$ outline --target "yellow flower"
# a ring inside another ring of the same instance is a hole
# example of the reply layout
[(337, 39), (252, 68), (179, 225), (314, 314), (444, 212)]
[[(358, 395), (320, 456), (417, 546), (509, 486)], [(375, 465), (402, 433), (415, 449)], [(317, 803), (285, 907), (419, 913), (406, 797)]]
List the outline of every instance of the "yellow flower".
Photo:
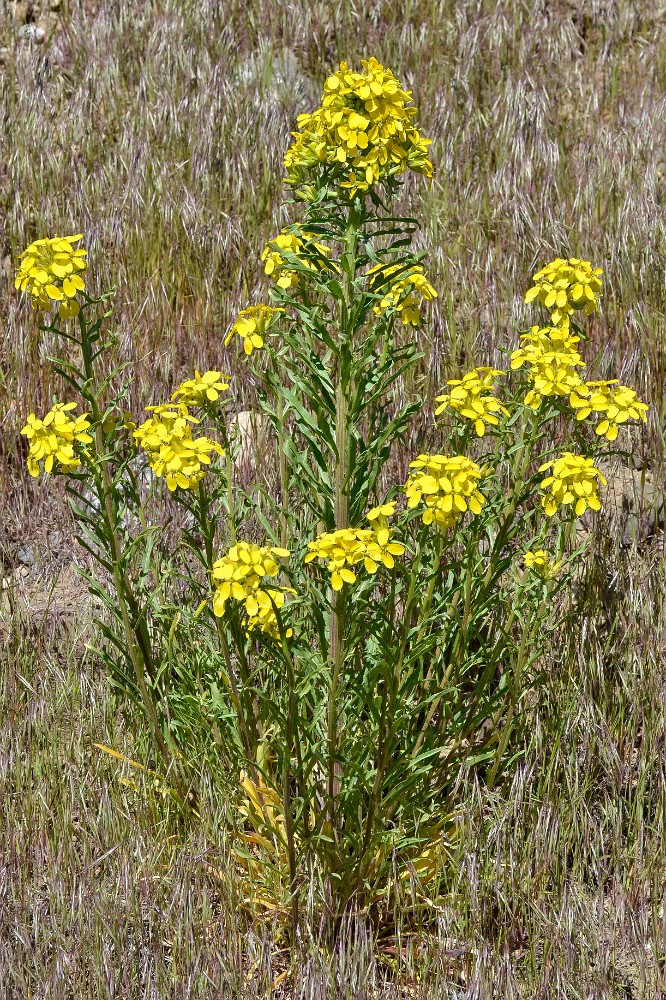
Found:
[(646, 423), (649, 406), (639, 400), (635, 391), (629, 387), (619, 384), (619, 380), (614, 380), (582, 383), (570, 396), (570, 405), (577, 410), (577, 420), (583, 420), (593, 412), (603, 415), (603, 419), (599, 422), (596, 428), (597, 435), (606, 437), (611, 442), (617, 438), (619, 426), (629, 420), (640, 420)]
[(441, 404), (434, 410), (436, 417), (450, 407), (464, 417), (474, 422), (476, 433), (480, 438), (485, 432), (485, 423), (494, 426), (499, 425), (499, 418), (494, 414), (501, 413), (509, 417), (509, 411), (492, 395), (482, 395), (485, 391), (493, 387), (493, 381), (496, 377), (507, 374), (503, 371), (483, 366), (476, 368), (463, 376), (462, 380), (448, 380), (446, 384), (452, 387), (452, 392), (435, 397), (435, 402)]
[(31, 294), (33, 308), (40, 310), (49, 310), (55, 301), (59, 303), (60, 318), (67, 318), (78, 315), (80, 307), (76, 299), (77, 293), (84, 290), (85, 286), (82, 275), (87, 269), (85, 258), (87, 251), (83, 249), (75, 249), (74, 244), (83, 238), (81, 233), (73, 236), (41, 239), (33, 242), (20, 256), (20, 262), (15, 279), (15, 289)]
[(567, 396), (578, 387), (584, 384), (576, 368), (586, 366), (576, 347), (580, 338), (571, 334), (567, 324), (560, 327), (531, 328), (530, 332), (521, 336), (522, 346), (511, 354), (511, 367), (513, 371), (528, 364), (528, 377), (532, 383), (532, 389), (526, 394), (524, 402), (535, 410), (539, 408), (543, 396)]
[(529, 303), (538, 297), (541, 304), (545, 308), (551, 310), (551, 319), (554, 325), (567, 325), (574, 310), (581, 310), (588, 315), (598, 310), (598, 299), (601, 292), (601, 280), (599, 276), (603, 273), (601, 268), (593, 269), (590, 262), (572, 258), (566, 259), (556, 258), (533, 276), (533, 285), (526, 294), (524, 302)]
[(552, 563), (550, 554), (545, 550), (539, 549), (525, 552), (523, 557), (526, 568), (531, 569), (545, 580), (553, 579), (557, 574), (563, 564), (562, 560)]
[(197, 485), (206, 473), (206, 466), (211, 463), (210, 452), (224, 455), (224, 449), (216, 442), (204, 436), (193, 438), (191, 425), (200, 422), (189, 414), (187, 407), (182, 402), (146, 407), (156, 415), (149, 418), (133, 432), (133, 437), (146, 452), (151, 469), (159, 477), (165, 477), (168, 489), (173, 492), (176, 488), (190, 489)]
[(538, 409), (543, 397), (556, 396), (566, 396), (583, 384), (581, 377), (577, 372), (575, 366), (584, 366), (582, 359), (572, 361), (573, 355), (569, 354), (552, 353), (543, 355), (539, 360), (530, 365), (529, 375), (533, 388), (526, 394), (524, 403), (534, 409)]
[(387, 527), (386, 518), (394, 513), (395, 504), (386, 504), (378, 508), (374, 508), (366, 515), (371, 522), (377, 521), (377, 529), (348, 528), (320, 534), (314, 541), (308, 543), (309, 551), (303, 560), (306, 564), (316, 559), (324, 560), (331, 575), (331, 586), (334, 591), (340, 591), (344, 583), (353, 584), (357, 579), (356, 574), (352, 568), (362, 563), (369, 574), (375, 574), (381, 564), (390, 569), (395, 566), (394, 556), (402, 555), (406, 547), (400, 543), (392, 541), (392, 531)]
[(286, 155), (287, 183), (294, 185), (304, 184), (313, 170), (322, 167), (353, 197), (357, 191), (364, 192), (383, 179), (402, 174), (408, 169), (433, 177), (433, 166), (427, 156), (429, 140), (422, 137), (416, 126), (417, 109), (412, 103), (411, 92), (402, 88), (392, 73), (375, 59), (362, 60), (362, 73), (350, 71), (347, 62), (341, 62), (339, 70), (326, 80), (320, 107), (310, 114), (303, 114), (298, 117), (298, 131), (293, 134), (294, 141)]
[[(245, 613), (243, 623), (248, 633), (257, 629), (279, 640), (279, 628), (274, 606), (279, 609), (284, 606), (286, 593), (296, 593), (290, 588), (261, 587), (264, 577), (273, 578), (278, 575), (280, 568), (276, 558), (287, 558), (290, 554), (289, 550), (277, 547), (261, 546), (244, 541), (239, 541), (212, 565), (212, 582), (214, 590), (213, 605), (214, 614), (219, 618), (225, 614), (227, 602), (231, 599), (243, 604)], [(289, 628), (285, 633), (288, 638), (294, 633)]]
[(278, 286), (286, 290), (299, 285), (300, 274), (289, 263), (284, 254), (288, 253), (298, 258), (300, 265), (312, 271), (320, 270), (326, 267), (337, 270), (337, 265), (333, 262), (325, 264), (321, 259), (314, 261), (303, 253), (304, 249), (321, 257), (330, 256), (331, 252), (330, 248), (316, 241), (313, 234), (300, 229), (300, 235), (292, 232), (283, 231), (271, 240), (263, 250), (261, 258), (264, 263), (264, 272), (275, 279)]
[(368, 521), (370, 521), (374, 529), (386, 528), (388, 523), (388, 518), (393, 516), (395, 512), (396, 502), (392, 501), (387, 503), (379, 505), (370, 509), (365, 516)]
[(171, 398), (174, 401), (181, 397), (179, 401), (186, 405), (201, 405), (208, 401), (215, 402), (218, 398), (220, 393), (229, 389), (229, 377), (216, 370), (207, 371), (202, 375), (195, 369), (195, 378), (183, 381), (174, 392)]
[(606, 480), (601, 472), (594, 465), (593, 459), (566, 451), (556, 459), (540, 466), (539, 473), (552, 468), (552, 473), (539, 484), (546, 494), (541, 500), (546, 513), (550, 517), (557, 511), (558, 507), (575, 503), (575, 516), (581, 516), (589, 508), (598, 511), (601, 507), (598, 492), (598, 480), (605, 485)]
[[(265, 589), (259, 588), (255, 591), (254, 598), (257, 608), (256, 613), (246, 615), (243, 622), (247, 635), (256, 629), (271, 636), (276, 642), (281, 640), (278, 621), (274, 608), (281, 610), (285, 604), (287, 592), (295, 595), (296, 591), (291, 588), (285, 588), (278, 590), (271, 588)], [(292, 637), (294, 629), (288, 628), (283, 632), (286, 638)]]
[(38, 419), (33, 412), (28, 416), (26, 426), (20, 431), (29, 440), (29, 452), (27, 463), (29, 474), (34, 477), (38, 476), (40, 471), (40, 462), (44, 462), (43, 471), (48, 474), (52, 472), (55, 464), (65, 472), (75, 469), (80, 465), (80, 460), (74, 449), (75, 443), (86, 444), (92, 443), (93, 439), (86, 431), (91, 426), (86, 413), (73, 419), (68, 415), (78, 405), (74, 402), (66, 404), (56, 403), (43, 419)]
[[(382, 293), (383, 298), (372, 308), (376, 315), (383, 315), (388, 309), (396, 309), (404, 325), (418, 326), (421, 321), (421, 306), (424, 301), (430, 301), (437, 297), (437, 292), (426, 278), (422, 267), (415, 266), (390, 285), (389, 289)], [(401, 265), (397, 264), (387, 267), (379, 264), (368, 271), (374, 282), (374, 288), (381, 287), (391, 275), (400, 269)]]
[(436, 523), (444, 528), (453, 527), (469, 508), (475, 515), (480, 513), (485, 499), (478, 489), (478, 483), (485, 471), (474, 461), (463, 456), (448, 457), (440, 455), (422, 455), (409, 464), (412, 471), (403, 489), (406, 495), (408, 508), (413, 509), (424, 499), (426, 506), (422, 519), (424, 524)]
[(243, 340), (245, 354), (249, 356), (254, 349), (259, 349), (263, 347), (265, 333), (275, 321), (278, 315), (284, 312), (284, 309), (261, 304), (248, 307), (240, 312), (225, 340), (225, 346), (229, 343), (235, 333)]
[(581, 341), (579, 337), (571, 334), (568, 325), (557, 327), (540, 328), (536, 325), (531, 328), (530, 332), (522, 335), (520, 339), (522, 346), (511, 354), (511, 369), (515, 370), (526, 364), (532, 365), (538, 362), (545, 356), (556, 355), (567, 358), (570, 365), (583, 364), (582, 359), (576, 346)]

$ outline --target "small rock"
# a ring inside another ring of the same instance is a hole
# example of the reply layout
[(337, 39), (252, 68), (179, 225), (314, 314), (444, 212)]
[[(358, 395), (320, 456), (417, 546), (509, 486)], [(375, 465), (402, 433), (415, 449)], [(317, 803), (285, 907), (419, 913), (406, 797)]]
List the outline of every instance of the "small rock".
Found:
[(62, 547), (64, 539), (64, 532), (55, 529), (54, 531), (50, 532), (48, 538), (48, 546), (51, 551), (57, 551)]
[(25, 24), (19, 28), (18, 34), (19, 38), (25, 38), (38, 44), (43, 43), (46, 36), (45, 29), (39, 25), (29, 23), (31, 24)]
[(36, 555), (33, 545), (27, 544), (19, 547), (16, 553), (16, 557), (19, 563), (25, 566), (30, 566), (35, 564), (36, 560)]

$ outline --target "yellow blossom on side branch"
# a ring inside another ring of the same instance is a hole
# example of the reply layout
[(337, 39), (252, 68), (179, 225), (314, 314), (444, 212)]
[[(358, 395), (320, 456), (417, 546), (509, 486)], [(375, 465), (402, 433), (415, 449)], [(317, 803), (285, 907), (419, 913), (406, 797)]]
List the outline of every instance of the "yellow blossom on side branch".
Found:
[[(427, 279), (421, 266), (415, 266), (390, 285), (379, 302), (373, 308), (374, 313), (379, 316), (383, 315), (387, 310), (396, 309), (404, 325), (418, 326), (421, 321), (421, 309), (424, 301), (431, 301), (437, 297), (437, 292)], [(374, 278), (377, 274), (384, 280), (400, 269), (402, 265), (394, 265), (385, 268), (380, 265), (369, 270), (368, 275)]]
[(493, 388), (494, 378), (505, 375), (505, 371), (482, 366), (466, 374), (459, 380), (448, 380), (446, 384), (451, 387), (451, 392), (435, 397), (435, 402), (440, 404), (434, 411), (437, 417), (449, 407), (467, 419), (473, 421), (477, 436), (482, 437), (485, 432), (485, 423), (494, 426), (499, 424), (498, 412), (509, 417), (509, 412), (497, 398), (490, 394), (483, 395)]
[(29, 453), (27, 461), (28, 470), (31, 476), (37, 477), (41, 471), (40, 465), (43, 461), (43, 471), (48, 474), (54, 470), (54, 465), (67, 472), (80, 466), (80, 459), (75, 450), (75, 444), (90, 444), (94, 439), (86, 432), (90, 426), (87, 414), (82, 414), (72, 419), (68, 414), (78, 406), (75, 402), (65, 403), (56, 403), (43, 419), (38, 419), (33, 412), (28, 416), (26, 425), (20, 432), (27, 437), (29, 444)]
[[(311, 271), (320, 270), (327, 266), (337, 270), (337, 266), (333, 261), (327, 264), (320, 258), (330, 256), (331, 252), (330, 248), (318, 242), (313, 234), (300, 229), (299, 233), (283, 231), (272, 239), (265, 247), (261, 256), (266, 274), (274, 279), (279, 287), (287, 290), (299, 284), (300, 274), (286, 258), (284, 253), (288, 253), (298, 258), (301, 266)], [(304, 248), (314, 251), (320, 259), (315, 262), (303, 253)]]
[(550, 555), (546, 550), (539, 549), (525, 552), (523, 556), (525, 567), (532, 570), (539, 576), (545, 580), (549, 580), (555, 578), (563, 564), (562, 560), (553, 562)]
[(326, 567), (331, 575), (331, 586), (334, 591), (340, 591), (345, 583), (352, 584), (356, 582), (357, 577), (354, 568), (362, 563), (366, 571), (373, 576), (382, 564), (391, 570), (395, 565), (394, 556), (404, 555), (405, 547), (402, 543), (392, 541), (392, 530), (388, 528), (387, 518), (394, 513), (396, 504), (392, 503), (370, 510), (366, 516), (374, 526), (370, 529), (358, 528), (346, 528), (320, 534), (315, 540), (308, 543), (309, 551), (303, 560), (306, 564), (318, 559), (326, 562)]
[(533, 277), (533, 285), (526, 293), (525, 302), (529, 303), (538, 297), (542, 306), (551, 311), (551, 319), (554, 325), (567, 325), (571, 314), (576, 310), (582, 310), (586, 316), (598, 310), (598, 301), (601, 291), (601, 280), (602, 268), (593, 269), (590, 262), (573, 258), (565, 259), (557, 258), (539, 271)]
[[(279, 641), (280, 635), (275, 608), (280, 609), (284, 606), (287, 593), (295, 593), (291, 588), (264, 587), (262, 583), (265, 577), (273, 578), (278, 575), (280, 569), (277, 559), (290, 556), (289, 550), (278, 547), (261, 546), (244, 541), (238, 541), (228, 552), (214, 563), (212, 569), (212, 582), (214, 590), (213, 605), (214, 614), (219, 618), (225, 614), (227, 603), (230, 599), (243, 605), (245, 614), (243, 624), (248, 634), (256, 629), (270, 635)], [(288, 638), (294, 633), (289, 628), (285, 633)]]
[(201, 405), (207, 402), (215, 402), (219, 398), (219, 394), (229, 389), (229, 377), (216, 370), (207, 371), (202, 375), (195, 369), (195, 378), (183, 381), (174, 392), (172, 396), (172, 401), (178, 401), (188, 406), (193, 405)]
[(533, 387), (527, 392), (524, 400), (525, 404), (533, 409), (538, 409), (543, 398), (552, 396), (565, 397), (582, 385), (582, 379), (576, 370), (576, 366), (584, 366), (584, 361), (571, 361), (570, 355), (558, 354), (543, 355), (538, 361), (531, 365), (528, 374)]
[(583, 383), (571, 393), (569, 401), (572, 408), (577, 410), (577, 420), (584, 420), (594, 412), (600, 414), (601, 419), (596, 428), (596, 435), (605, 437), (610, 441), (616, 440), (620, 425), (632, 419), (646, 422), (649, 406), (639, 400), (635, 391), (628, 387), (620, 384), (618, 379)]
[(267, 331), (285, 309), (260, 304), (248, 307), (240, 312), (225, 340), (227, 346), (235, 333), (243, 340), (244, 353), (251, 356), (253, 350), (262, 348), (264, 344), (264, 338)]
[(463, 456), (422, 455), (410, 463), (412, 471), (403, 489), (407, 497), (407, 507), (413, 509), (423, 500), (427, 506), (422, 516), (423, 524), (435, 523), (444, 528), (453, 527), (469, 508), (473, 514), (479, 514), (485, 501), (483, 494), (478, 490), (478, 484), (485, 471), (474, 461)]
[(584, 364), (577, 348), (581, 338), (571, 334), (569, 326), (541, 328), (535, 324), (528, 332), (520, 336), (521, 347), (511, 353), (510, 359), (512, 371), (526, 365), (533, 365), (541, 362), (543, 358), (555, 355), (567, 360), (570, 365), (574, 366)]
[(581, 516), (589, 508), (596, 511), (600, 510), (601, 506), (598, 489), (598, 481), (605, 485), (607, 480), (595, 465), (592, 458), (574, 454), (567, 451), (556, 459), (539, 466), (539, 472), (553, 470), (540, 484), (542, 490), (546, 491), (541, 501), (547, 516), (553, 516), (560, 506), (574, 504), (575, 516)]
[(176, 488), (190, 489), (197, 485), (206, 473), (206, 468), (211, 462), (210, 453), (225, 454), (220, 444), (204, 436), (193, 438), (191, 425), (200, 422), (190, 415), (185, 404), (173, 403), (146, 408), (155, 413), (133, 432), (133, 437), (146, 452), (151, 469), (159, 477), (165, 477), (168, 489), (173, 492)]
[(83, 238), (81, 233), (72, 236), (41, 239), (33, 242), (20, 256), (20, 262), (15, 278), (15, 288), (31, 295), (33, 308), (46, 311), (50, 309), (55, 302), (59, 303), (59, 314), (62, 319), (76, 316), (81, 308), (75, 296), (86, 287), (81, 275), (87, 270), (86, 249), (75, 249), (74, 244)]
[(579, 386), (584, 385), (583, 380), (576, 369), (585, 367), (585, 363), (577, 349), (580, 338), (571, 334), (568, 326), (540, 328), (534, 325), (529, 332), (521, 336), (521, 347), (511, 353), (511, 369), (515, 370), (528, 365), (528, 377), (532, 387), (525, 396), (525, 404), (536, 410), (544, 397), (555, 396), (567, 396)]
[(413, 105), (411, 91), (403, 89), (392, 73), (375, 59), (362, 61), (362, 72), (352, 72), (346, 62), (341, 62), (339, 70), (326, 80), (320, 107), (310, 114), (303, 114), (298, 117), (298, 131), (293, 134), (294, 141), (286, 155), (287, 183), (296, 186), (303, 184), (317, 167), (326, 170), (351, 198), (358, 192), (365, 192), (384, 179), (403, 174), (409, 169), (433, 177), (433, 167), (426, 153), (431, 141), (422, 137), (416, 126), (417, 108)]

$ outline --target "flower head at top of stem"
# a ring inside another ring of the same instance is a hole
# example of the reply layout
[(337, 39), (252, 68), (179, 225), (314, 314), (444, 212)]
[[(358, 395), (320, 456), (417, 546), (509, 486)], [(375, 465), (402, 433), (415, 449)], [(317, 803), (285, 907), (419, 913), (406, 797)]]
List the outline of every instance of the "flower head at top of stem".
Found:
[(541, 549), (529, 550), (523, 554), (523, 558), (526, 569), (531, 570), (543, 579), (548, 580), (554, 579), (557, 575), (563, 564), (562, 560), (554, 561), (548, 551)]
[(391, 570), (395, 565), (394, 556), (402, 556), (406, 548), (403, 544), (392, 540), (392, 530), (388, 528), (386, 518), (394, 513), (395, 504), (387, 504), (378, 508), (374, 508), (366, 515), (373, 525), (373, 528), (345, 528), (323, 533), (307, 544), (309, 550), (304, 559), (306, 564), (318, 559), (326, 562), (326, 566), (331, 575), (331, 586), (334, 591), (340, 591), (345, 583), (352, 584), (356, 582), (356, 572), (352, 568), (362, 563), (365, 569), (370, 575), (374, 575), (382, 565)]
[(489, 392), (493, 387), (495, 378), (506, 374), (506, 371), (480, 366), (463, 375), (462, 379), (448, 380), (447, 385), (451, 387), (450, 392), (436, 397), (435, 402), (439, 404), (434, 411), (436, 416), (450, 408), (462, 416), (474, 423), (477, 436), (482, 437), (485, 432), (485, 425), (497, 426), (500, 422), (497, 414), (510, 415), (505, 406), (493, 395)]
[(32, 296), (33, 309), (48, 311), (55, 303), (59, 303), (59, 316), (64, 319), (75, 316), (81, 311), (76, 295), (86, 288), (82, 275), (87, 271), (86, 250), (73, 245), (83, 238), (81, 233), (72, 236), (47, 238), (34, 241), (21, 255), (15, 278), (15, 288)]
[(556, 325), (568, 325), (571, 314), (577, 310), (582, 310), (586, 316), (598, 311), (598, 302), (601, 292), (601, 268), (593, 268), (591, 262), (572, 258), (566, 259), (558, 258), (548, 264), (533, 276), (533, 284), (524, 296), (526, 304), (537, 298), (544, 308), (551, 311), (551, 321)]
[(34, 413), (29, 414), (26, 425), (20, 432), (29, 440), (29, 452), (27, 462), (28, 470), (31, 476), (37, 477), (41, 470), (40, 465), (43, 461), (43, 471), (47, 474), (59, 469), (66, 473), (75, 469), (80, 465), (80, 458), (76, 450), (76, 444), (86, 445), (93, 442), (93, 437), (86, 432), (90, 426), (87, 413), (73, 418), (68, 415), (78, 406), (74, 401), (70, 403), (56, 403), (42, 419), (37, 418)]
[(261, 258), (264, 263), (264, 272), (275, 281), (278, 286), (286, 291), (299, 285), (301, 274), (290, 263), (284, 255), (288, 253), (296, 257), (303, 268), (313, 272), (321, 269), (338, 270), (338, 266), (335, 262), (322, 260), (331, 255), (331, 249), (324, 244), (318, 242), (313, 234), (297, 226), (298, 232), (283, 231), (268, 242), (262, 253)]
[(352, 71), (346, 62), (341, 62), (338, 70), (326, 80), (320, 108), (297, 117), (298, 131), (293, 133), (294, 141), (284, 157), (288, 183), (293, 186), (307, 185), (314, 172), (323, 170), (351, 199), (359, 192), (365, 192), (383, 180), (403, 174), (409, 169), (429, 177), (433, 176), (433, 166), (427, 155), (430, 140), (421, 135), (416, 124), (418, 112), (412, 101), (412, 93), (402, 87), (391, 71), (373, 58), (362, 60), (362, 72)]
[[(247, 633), (257, 630), (279, 640), (280, 636), (276, 610), (283, 607), (288, 593), (296, 593), (292, 588), (263, 585), (264, 578), (275, 578), (281, 569), (276, 559), (287, 558), (290, 554), (289, 550), (279, 547), (263, 546), (240, 540), (230, 548), (226, 554), (213, 563), (211, 575), (213, 590), (213, 612), (218, 617), (223, 617), (229, 600), (242, 604), (244, 611), (243, 625)], [(288, 638), (294, 633), (289, 628), (285, 634)]]
[(617, 439), (619, 426), (630, 420), (646, 422), (649, 406), (638, 399), (636, 392), (629, 387), (620, 384), (618, 379), (603, 381), (595, 381), (582, 383), (573, 390), (569, 398), (570, 405), (576, 410), (577, 421), (583, 420), (595, 413), (600, 416), (592, 418), (598, 421), (595, 431), (598, 436), (605, 436), (610, 442)]
[[(422, 267), (414, 266), (390, 284), (386, 291), (379, 289), (382, 298), (372, 309), (378, 317), (390, 310), (395, 310), (404, 325), (418, 326), (421, 322), (421, 311), (423, 303), (437, 298), (437, 293), (426, 277)], [(402, 266), (397, 264), (387, 267), (378, 264), (367, 272), (376, 282), (378, 277), (380, 286)]]
[(264, 339), (267, 332), (284, 309), (261, 304), (257, 304), (241, 310), (225, 339), (225, 345), (229, 344), (235, 333), (242, 339), (245, 354), (249, 356), (256, 349), (261, 349), (264, 345)]
[(408, 508), (413, 509), (423, 500), (426, 506), (422, 518), (424, 524), (436, 524), (445, 529), (453, 527), (469, 508), (473, 514), (480, 514), (485, 498), (478, 488), (479, 480), (484, 476), (484, 469), (472, 460), (464, 456), (423, 455), (410, 463), (411, 472), (404, 488)]
[(165, 477), (168, 489), (172, 492), (178, 488), (190, 489), (196, 486), (206, 473), (206, 468), (211, 462), (211, 452), (223, 456), (225, 451), (220, 444), (204, 436), (193, 438), (191, 425), (199, 422), (191, 415), (184, 404), (171, 403), (148, 407), (155, 415), (149, 418), (133, 432), (133, 437), (146, 452), (151, 469), (159, 477)]
[(205, 371), (202, 376), (196, 369), (194, 378), (183, 381), (172, 394), (172, 401), (178, 401), (188, 406), (199, 406), (204, 405), (208, 402), (215, 402), (219, 397), (220, 393), (229, 390), (229, 377), (216, 370)]
[(546, 494), (541, 498), (546, 515), (550, 517), (561, 507), (574, 504), (575, 516), (581, 516), (589, 508), (596, 511), (600, 510), (601, 506), (598, 489), (598, 481), (605, 485), (606, 479), (591, 458), (566, 451), (559, 457), (540, 466), (539, 473), (550, 469), (552, 473), (539, 484)]

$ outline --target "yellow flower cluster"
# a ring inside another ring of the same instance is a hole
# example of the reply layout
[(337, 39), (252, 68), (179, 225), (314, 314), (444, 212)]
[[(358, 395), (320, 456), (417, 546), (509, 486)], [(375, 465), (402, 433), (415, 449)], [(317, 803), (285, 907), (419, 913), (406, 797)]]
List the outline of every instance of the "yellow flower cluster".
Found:
[(598, 480), (605, 485), (606, 480), (601, 472), (595, 467), (593, 459), (566, 451), (556, 459), (540, 466), (539, 472), (552, 469), (552, 473), (541, 482), (541, 488), (546, 492), (541, 501), (548, 517), (552, 516), (560, 506), (575, 503), (575, 515), (580, 516), (589, 508), (598, 511), (601, 507), (598, 491)]
[(31, 294), (33, 308), (40, 310), (49, 310), (55, 301), (59, 303), (59, 314), (62, 319), (76, 316), (80, 310), (76, 297), (77, 293), (84, 290), (85, 284), (81, 275), (87, 270), (86, 249), (75, 249), (73, 245), (83, 238), (81, 233), (73, 236), (41, 239), (33, 242), (20, 256), (21, 260), (15, 278), (15, 289)]
[(68, 415), (78, 405), (74, 402), (68, 404), (56, 403), (43, 419), (37, 419), (34, 413), (29, 414), (26, 425), (20, 432), (27, 437), (29, 444), (29, 453), (27, 461), (28, 470), (31, 476), (36, 477), (40, 474), (40, 462), (44, 462), (43, 471), (51, 474), (56, 462), (66, 473), (80, 466), (80, 460), (74, 449), (75, 443), (86, 444), (92, 443), (93, 439), (86, 431), (91, 426), (86, 413), (73, 419)]
[(193, 405), (202, 405), (208, 402), (215, 402), (219, 397), (219, 393), (229, 389), (229, 377), (216, 370), (207, 371), (202, 375), (195, 369), (195, 378), (183, 381), (174, 392), (171, 398), (174, 402), (180, 397), (179, 402), (188, 406)]
[(601, 280), (602, 268), (593, 269), (590, 262), (573, 258), (565, 259), (557, 258), (533, 276), (533, 285), (526, 293), (525, 302), (529, 303), (538, 297), (543, 307), (551, 311), (551, 319), (554, 325), (567, 325), (571, 314), (576, 310), (581, 310), (588, 315), (598, 310), (598, 300), (601, 290)]
[(421, 136), (415, 123), (418, 112), (412, 101), (411, 91), (403, 89), (390, 70), (373, 58), (362, 61), (362, 73), (352, 71), (346, 62), (340, 63), (340, 69), (326, 80), (320, 108), (309, 114), (298, 116), (298, 132), (293, 133), (294, 142), (285, 155), (288, 184), (300, 185), (314, 168), (326, 164), (342, 188), (347, 188), (350, 199), (359, 191), (364, 192), (384, 178), (402, 174), (408, 169), (432, 178), (433, 167), (426, 153), (431, 141)]
[(619, 426), (631, 419), (646, 422), (648, 405), (639, 400), (635, 391), (629, 387), (619, 384), (619, 380), (615, 380), (581, 383), (570, 395), (570, 405), (578, 411), (576, 415), (578, 420), (586, 419), (593, 412), (600, 414), (602, 418), (595, 429), (597, 435), (606, 437), (611, 442), (617, 438)]
[[(313, 234), (300, 229), (300, 235), (292, 232), (283, 231), (271, 240), (263, 250), (261, 258), (264, 263), (264, 272), (275, 279), (278, 286), (286, 290), (299, 285), (300, 273), (290, 265), (284, 254), (289, 253), (298, 258), (301, 265), (311, 271), (315, 271), (324, 267), (324, 261), (316, 262), (302, 253), (304, 247), (315, 252), (321, 257), (330, 256), (331, 252), (330, 248), (316, 241)], [(333, 269), (338, 269), (334, 262), (330, 262), (327, 266)]]
[(523, 557), (526, 568), (532, 570), (545, 580), (554, 579), (562, 566), (562, 560), (554, 562), (548, 552), (542, 549), (525, 552)]
[(325, 560), (327, 568), (331, 575), (331, 586), (334, 591), (340, 591), (344, 583), (353, 584), (358, 577), (352, 568), (362, 562), (368, 574), (375, 574), (381, 564), (390, 569), (395, 565), (393, 557), (403, 555), (406, 546), (391, 540), (393, 531), (388, 527), (387, 518), (395, 512), (395, 502), (371, 509), (366, 516), (374, 526), (370, 529), (356, 528), (347, 528), (321, 534), (313, 541), (308, 543), (309, 550), (304, 559), (304, 563), (309, 563), (315, 559)]
[(492, 394), (485, 394), (494, 387), (494, 379), (507, 372), (488, 367), (480, 366), (463, 376), (462, 380), (448, 380), (446, 384), (452, 387), (450, 392), (436, 397), (434, 401), (440, 404), (435, 410), (435, 416), (439, 415), (449, 407), (474, 423), (477, 436), (482, 437), (485, 432), (485, 425), (497, 426), (500, 421), (496, 414), (501, 413), (509, 417), (509, 412)]
[[(437, 292), (427, 279), (421, 266), (416, 266), (392, 283), (381, 299), (373, 308), (375, 315), (383, 315), (388, 309), (396, 309), (404, 325), (418, 326), (421, 321), (421, 308), (424, 301), (430, 301), (437, 297)], [(373, 276), (377, 273), (381, 273), (383, 280), (400, 269), (402, 265), (398, 264), (385, 268), (381, 265), (371, 268), (368, 274)]]
[(159, 477), (165, 477), (168, 489), (173, 492), (176, 488), (190, 489), (197, 485), (206, 473), (205, 467), (211, 463), (210, 453), (224, 454), (223, 448), (216, 442), (204, 436), (193, 438), (191, 425), (200, 422), (189, 413), (185, 404), (174, 403), (157, 406), (146, 407), (156, 415), (149, 418), (133, 432), (133, 437), (146, 452), (151, 469)]
[[(521, 335), (521, 347), (511, 354), (511, 367), (513, 371), (526, 365), (532, 387), (526, 394), (524, 402), (535, 410), (539, 408), (543, 398), (550, 396), (569, 397), (569, 404), (577, 413), (577, 420), (584, 420), (594, 412), (598, 415), (596, 433), (612, 442), (616, 439), (620, 425), (630, 420), (646, 421), (647, 405), (639, 400), (634, 390), (619, 384), (617, 380), (585, 382), (578, 370), (584, 368), (585, 364), (578, 350), (580, 338), (571, 333), (569, 325), (569, 313), (562, 311), (559, 325), (542, 328), (534, 325), (527, 334)], [(558, 259), (538, 273), (535, 277), (556, 271), (562, 261)], [(576, 262), (587, 267), (586, 273), (601, 287), (597, 276), (601, 269), (592, 270), (585, 262)], [(578, 292), (573, 296), (574, 285), (561, 288), (561, 295), (572, 295), (576, 302), (580, 296)], [(594, 288), (587, 295), (587, 301), (595, 304), (597, 300), (588, 298), (595, 293)]]
[[(280, 637), (275, 608), (281, 609), (284, 605), (287, 593), (295, 593), (291, 588), (262, 587), (263, 578), (277, 576), (280, 568), (276, 558), (287, 558), (291, 553), (285, 548), (261, 546), (244, 541), (238, 541), (227, 553), (212, 565), (212, 581), (214, 590), (213, 605), (214, 614), (218, 617), (224, 616), (228, 599), (243, 603), (245, 612), (243, 624), (248, 634), (255, 629), (270, 635), (278, 641)], [(288, 638), (294, 633), (289, 628), (285, 633)]]
[(408, 508), (413, 509), (424, 499), (426, 506), (422, 519), (424, 524), (435, 523), (444, 528), (453, 527), (469, 508), (475, 514), (479, 514), (486, 500), (478, 489), (478, 483), (485, 471), (472, 460), (463, 456), (448, 457), (440, 455), (421, 455), (409, 464), (412, 471), (404, 487)]
[(566, 325), (561, 327), (548, 327), (541, 329), (537, 326), (532, 327), (530, 332), (521, 336), (522, 346), (511, 354), (511, 369), (515, 370), (527, 364), (529, 369), (529, 377), (532, 383), (532, 388), (526, 395), (524, 402), (535, 410), (539, 408), (542, 398), (548, 396), (567, 396), (583, 383), (576, 369), (585, 365), (583, 360), (576, 347), (580, 338), (570, 334), (569, 327)]
[(249, 356), (254, 349), (261, 349), (264, 345), (264, 339), (266, 332), (275, 321), (278, 315), (285, 311), (281, 308), (260, 304), (246, 308), (240, 312), (225, 340), (227, 346), (235, 333), (243, 340), (244, 353)]
[(526, 364), (535, 365), (545, 357), (556, 355), (569, 358), (569, 364), (573, 366), (584, 364), (576, 346), (580, 341), (580, 337), (571, 334), (569, 326), (541, 328), (534, 324), (528, 333), (522, 335), (520, 339), (522, 346), (511, 353), (511, 369), (515, 370)]

